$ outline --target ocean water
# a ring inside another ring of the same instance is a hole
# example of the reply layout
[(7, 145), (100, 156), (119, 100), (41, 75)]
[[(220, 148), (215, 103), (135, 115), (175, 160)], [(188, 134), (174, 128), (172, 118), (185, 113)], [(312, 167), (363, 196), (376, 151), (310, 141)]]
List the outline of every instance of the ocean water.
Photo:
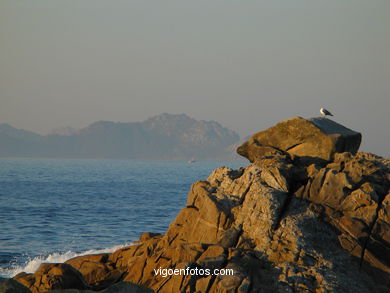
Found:
[(137, 239), (142, 232), (155, 232), (164, 233), (170, 223), (185, 204), (190, 185), (198, 180), (205, 179), (216, 167), (225, 166), (236, 168), (242, 166), (243, 162), (199, 162), (191, 163), (180, 161), (97, 160), (45, 159), (21, 159), (0, 159), (0, 276), (10, 277), (22, 271), (34, 272), (41, 262), (62, 262), (74, 256), (102, 252), (112, 252), (119, 248), (130, 244)]

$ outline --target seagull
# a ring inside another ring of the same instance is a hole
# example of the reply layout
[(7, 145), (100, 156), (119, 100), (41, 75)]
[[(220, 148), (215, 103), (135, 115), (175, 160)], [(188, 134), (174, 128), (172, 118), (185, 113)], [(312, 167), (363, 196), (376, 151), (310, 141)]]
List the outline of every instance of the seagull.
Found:
[(323, 108), (322, 109), (321, 107), (320, 112), (325, 118), (326, 115), (333, 116), (329, 111)]

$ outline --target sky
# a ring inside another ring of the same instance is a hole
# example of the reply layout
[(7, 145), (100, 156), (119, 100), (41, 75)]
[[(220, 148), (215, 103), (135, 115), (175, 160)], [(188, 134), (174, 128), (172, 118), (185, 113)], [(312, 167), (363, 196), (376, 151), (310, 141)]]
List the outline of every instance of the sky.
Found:
[(57, 0), (0, 0), (0, 122), (43, 134), (62, 126), (81, 128), (99, 120), (127, 122), (142, 121), (159, 113), (186, 114), (196, 119), (214, 120), (235, 131), (242, 137), (265, 129), (280, 121), (296, 116), (308, 118), (319, 116), (319, 108), (324, 107), (333, 112), (335, 121), (363, 134), (361, 150), (390, 157), (390, 0), (359, 0), (349, 1), (329, 0), (261, 1), (211, 0), (181, 1)]

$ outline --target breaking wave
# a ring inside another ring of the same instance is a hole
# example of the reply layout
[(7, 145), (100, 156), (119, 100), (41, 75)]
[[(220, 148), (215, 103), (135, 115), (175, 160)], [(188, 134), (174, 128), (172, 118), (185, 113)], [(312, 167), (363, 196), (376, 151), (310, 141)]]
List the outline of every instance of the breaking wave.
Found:
[(75, 257), (93, 254), (107, 253), (111, 253), (119, 249), (124, 247), (133, 245), (132, 241), (121, 245), (117, 245), (109, 248), (88, 250), (80, 253), (69, 251), (61, 253), (52, 253), (48, 255), (42, 256), (37, 256), (32, 258), (28, 258), (23, 264), (10, 263), (10, 267), (6, 268), (0, 268), (0, 276), (11, 278), (19, 273), (23, 272), (30, 273), (34, 273), (42, 263), (62, 263), (70, 259)]

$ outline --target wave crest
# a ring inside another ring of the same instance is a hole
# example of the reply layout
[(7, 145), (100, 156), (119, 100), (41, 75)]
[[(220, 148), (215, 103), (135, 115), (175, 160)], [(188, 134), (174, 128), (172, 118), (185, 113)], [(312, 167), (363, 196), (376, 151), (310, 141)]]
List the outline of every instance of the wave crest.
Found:
[(30, 273), (34, 273), (42, 263), (63, 263), (68, 260), (75, 257), (88, 255), (90, 254), (111, 253), (115, 251), (124, 247), (133, 245), (135, 243), (129, 242), (122, 245), (117, 245), (109, 248), (88, 250), (80, 253), (69, 251), (61, 253), (52, 253), (48, 255), (44, 256), (38, 256), (30, 258), (22, 264), (10, 264), (10, 268), (0, 268), (0, 276), (10, 278), (22, 272)]

